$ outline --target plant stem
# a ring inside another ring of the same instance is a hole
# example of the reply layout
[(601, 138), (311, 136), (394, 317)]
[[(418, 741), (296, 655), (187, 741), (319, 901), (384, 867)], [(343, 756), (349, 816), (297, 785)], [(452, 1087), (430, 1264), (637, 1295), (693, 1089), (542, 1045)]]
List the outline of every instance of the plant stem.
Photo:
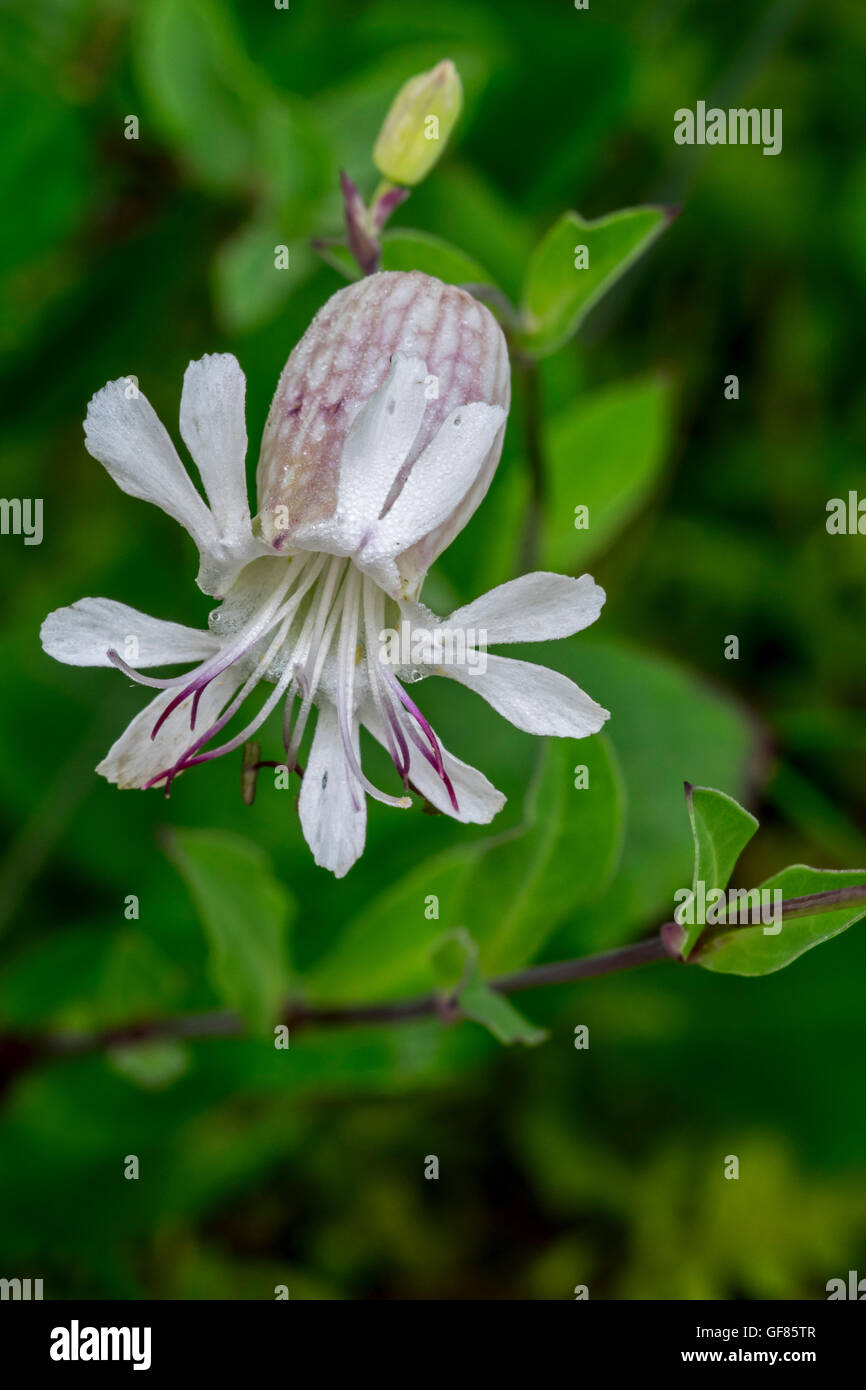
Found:
[[(242, 1017), (229, 1009), (154, 1019), (87, 1033), (58, 1032), (40, 1036), (7, 1036), (0, 1039), (0, 1075), (8, 1081), (11, 1075), (37, 1062), (86, 1055), (158, 1041), (214, 1037), (240, 1037), (249, 1032)], [(463, 1017), (455, 999), (432, 992), (409, 999), (372, 1004), (337, 1006), (309, 1004), (301, 1000), (291, 1001), (284, 1010), (281, 1021), (291, 1028), (358, 1026), (399, 1023), (430, 1016), (453, 1022)], [(490, 980), (490, 987), (504, 994), (613, 973), (665, 958), (668, 954), (659, 935), (648, 940), (583, 958), (532, 967)]]
[[(249, 1032), (242, 1017), (230, 1009), (152, 1019), (87, 1033), (58, 1032), (41, 1035), (8, 1033), (0, 1035), (0, 1089), (32, 1065), (52, 1060), (88, 1055), (157, 1041), (244, 1036)], [(535, 966), (490, 979), (489, 986), (503, 995), (617, 973), (660, 960), (676, 958), (675, 935), (671, 936), (672, 923), (667, 923), (650, 939), (580, 958)], [(383, 1003), (352, 1005), (316, 1005), (297, 999), (286, 1004), (281, 1021), (291, 1028), (361, 1026), (393, 1024), (429, 1017), (451, 1022), (463, 1018), (457, 999), (430, 992), (413, 998)], [(866, 903), (866, 884), (789, 899), (783, 903), (782, 918), (795, 918)]]
[(786, 900), (782, 905), (782, 918), (796, 918), (839, 909), (843, 907), (860, 903), (866, 904), (866, 885), (854, 885), (841, 889), (812, 894)]

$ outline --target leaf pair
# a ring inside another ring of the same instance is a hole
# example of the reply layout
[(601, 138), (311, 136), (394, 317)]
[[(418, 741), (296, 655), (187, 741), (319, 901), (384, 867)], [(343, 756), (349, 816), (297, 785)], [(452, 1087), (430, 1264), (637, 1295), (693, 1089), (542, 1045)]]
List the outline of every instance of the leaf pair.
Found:
[[(720, 973), (756, 976), (777, 972), (811, 948), (842, 932), (866, 915), (866, 902), (843, 903), (831, 910), (807, 910), (790, 900), (866, 885), (866, 871), (823, 870), (795, 864), (775, 874), (750, 892), (749, 924), (741, 923), (746, 905), (745, 894), (733, 894), (727, 887), (737, 861), (758, 828), (758, 821), (735, 800), (719, 790), (686, 784), (686, 794), (694, 841), (694, 868), (692, 894), (704, 901), (713, 890), (727, 892), (717, 923), (708, 926), (701, 920), (687, 925), (682, 955), (705, 968)], [(764, 920), (754, 920), (762, 902)], [(781, 912), (774, 911), (775, 904), (781, 904)]]
[(480, 973), (478, 944), (464, 928), (458, 928), (444, 936), (433, 948), (430, 958), (434, 971), (442, 986), (441, 996), (445, 1009), (456, 1008), (463, 1015), (486, 1027), (503, 1044), (521, 1043), (533, 1047), (547, 1038), (547, 1031), (530, 1024), (504, 995), (491, 988)]

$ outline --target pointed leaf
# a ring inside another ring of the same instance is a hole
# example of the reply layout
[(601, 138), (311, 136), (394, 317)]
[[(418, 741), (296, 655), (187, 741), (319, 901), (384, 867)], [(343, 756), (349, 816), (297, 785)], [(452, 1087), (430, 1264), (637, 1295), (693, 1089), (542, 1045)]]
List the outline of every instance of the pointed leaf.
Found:
[(452, 994), (467, 980), (467, 962), (476, 962), (478, 954), (478, 947), (464, 927), (458, 927), (444, 934), (432, 947), (430, 953), (431, 964), (438, 989), (447, 994)]
[(482, 977), (479, 967), (479, 947), (467, 930), (461, 926), (445, 934), (431, 952), (433, 967), (445, 997), (454, 1000), (466, 1016), (488, 1028), (499, 1041), (505, 1044), (520, 1042), (529, 1046), (537, 1045), (547, 1037), (546, 1030), (537, 1028), (526, 1020), (505, 996), (492, 989)]
[(382, 269), (389, 271), (405, 271), (417, 270), (451, 284), (494, 284), (491, 275), (474, 259), (442, 239), (429, 233), (412, 230), (394, 230), (383, 234), (381, 239), (382, 251)]
[[(692, 892), (702, 881), (706, 890), (725, 889), (741, 853), (758, 828), (758, 820), (726, 793), (707, 787), (696, 787), (685, 783), (686, 797), (692, 829), (695, 853)], [(704, 928), (702, 921), (686, 926), (687, 937), (683, 950), (685, 958), (689, 955)]]
[[(528, 790), (523, 826), (487, 841), (474, 872), (468, 877), (458, 914), (479, 944), (487, 972), (515, 969), (532, 959), (561, 922), (576, 906), (590, 901), (604, 890), (615, 868), (621, 848), (624, 812), (622, 779), (608, 738), (601, 735), (581, 741), (548, 739), (541, 753), (536, 774)], [(585, 776), (588, 785), (576, 786)]]
[(478, 853), (475, 845), (462, 845), (428, 859), (368, 901), (349, 922), (333, 946), (304, 978), (305, 988), (312, 997), (335, 1003), (387, 998), (431, 988), (431, 946), (442, 937), (445, 927), (455, 919), (454, 905)]
[[(220, 246), (214, 258), (211, 274), (215, 304), (221, 323), (233, 334), (250, 332), (271, 320), (282, 311), (291, 296), (316, 268), (317, 263), (305, 242), (296, 240), (289, 242), (277, 218), (273, 216), (259, 216), (245, 224)], [(288, 265), (283, 267), (283, 258), (287, 256)]]
[[(523, 293), (524, 346), (536, 356), (547, 355), (561, 346), (574, 334), (585, 315), (671, 221), (671, 211), (658, 207), (639, 207), (620, 211), (594, 221), (586, 221), (576, 212), (565, 213), (537, 246), (530, 260)], [(582, 246), (586, 248), (586, 267), (580, 267)]]
[(344, 278), (349, 281), (356, 281), (361, 278), (361, 273), (353, 256), (346, 243), (336, 238), (318, 238), (311, 242), (312, 248), (323, 261)]
[(176, 1040), (164, 1039), (144, 1044), (113, 1047), (106, 1054), (106, 1059), (112, 1070), (143, 1089), (160, 1090), (168, 1087), (184, 1074), (190, 1064), (190, 1051), (186, 1045)]
[[(833, 911), (786, 919), (781, 922), (781, 930), (776, 930), (777, 924), (734, 927), (710, 937), (693, 958), (694, 963), (716, 972), (755, 976), (772, 973), (782, 968), (813, 947), (841, 933), (866, 915), (866, 903), (847, 905)], [(866, 871), (821, 870), (802, 865), (789, 867), (765, 881), (760, 888), (773, 892), (778, 889), (782, 895), (782, 900), (866, 884)]]
[(479, 974), (476, 967), (471, 980), (458, 995), (458, 1002), (463, 1013), (468, 1017), (488, 1028), (501, 1043), (508, 1044), (519, 1042), (528, 1046), (536, 1046), (547, 1038), (547, 1031), (528, 1022), (510, 1002), (507, 998), (489, 987)]
[(288, 991), (287, 926), (293, 911), (288, 894), (273, 876), (269, 860), (258, 846), (228, 832), (176, 829), (167, 839), (166, 850), (185, 880), (205, 930), (210, 952), (210, 977), (217, 994), (229, 1006), (241, 1013), (254, 1029), (267, 1032), (277, 1018)]
[[(542, 563), (547, 568), (575, 573), (608, 544), (637, 513), (653, 493), (664, 466), (672, 431), (670, 383), (659, 377), (623, 383), (581, 396), (552, 419), (546, 431), (547, 487), (543, 518)], [(578, 525), (577, 507), (587, 507), (586, 525)]]

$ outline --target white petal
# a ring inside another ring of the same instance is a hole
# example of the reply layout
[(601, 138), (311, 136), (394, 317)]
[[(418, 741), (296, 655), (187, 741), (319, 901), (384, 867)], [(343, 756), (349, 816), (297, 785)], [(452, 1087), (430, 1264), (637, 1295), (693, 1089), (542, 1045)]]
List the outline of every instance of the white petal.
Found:
[(569, 636), (587, 627), (597, 619), (606, 598), (604, 590), (587, 574), (576, 579), (554, 573), (536, 572), (505, 583), (453, 613), (444, 623), (451, 629), (469, 629), (486, 634), (481, 643), (533, 642)]
[(190, 710), (194, 696), (190, 696), (165, 721), (155, 739), (151, 739), (151, 733), (159, 716), (178, 692), (172, 689), (161, 693), (135, 717), (95, 770), (122, 789), (143, 787), (150, 779), (171, 767), (196, 738), (205, 732), (237, 690), (241, 679), (232, 667), (207, 685), (200, 699), (195, 729), (190, 730)]
[(598, 732), (610, 715), (567, 677), (545, 667), (513, 659), (486, 654), (486, 671), (471, 670), (465, 666), (450, 665), (435, 668), (439, 674), (452, 678), (474, 690), (515, 726), (532, 734), (579, 738)]
[(245, 377), (235, 357), (230, 354), (211, 354), (189, 364), (185, 373), (180, 409), (180, 432), (202, 478), (219, 535), (223, 539), (246, 539), (250, 532), (250, 517), (245, 470), (247, 439), (245, 420)]
[[(343, 877), (363, 852), (366, 832), (366, 801), (363, 791), (355, 785), (356, 810), (350, 787), (350, 777), (339, 731), (336, 711), (330, 702), (323, 701), (319, 708), (311, 751), (305, 766), (298, 806), (303, 833), (317, 865), (333, 872), (337, 878)], [(359, 756), (358, 728), (356, 723), (353, 730), (356, 756)]]
[(175, 519), (187, 530), (201, 550), (206, 550), (216, 539), (215, 522), (186, 472), (167, 432), (144, 395), (123, 378), (106, 386), (90, 400), (85, 423), (85, 440), (88, 451), (103, 464), (121, 489), (133, 496), (154, 503)]
[(332, 514), (296, 525), (291, 532), (291, 547), (307, 550), (323, 550), (338, 556), (351, 556), (366, 542), (379, 523), (379, 517), (418, 433), (426, 404), (425, 386), (426, 365), (420, 357), (394, 353), (389, 373), (384, 382), (356, 414), (343, 445), (340, 460), (337, 504)]
[[(445, 769), (454, 789), (458, 805), (456, 814), (443, 781), (416, 747), (410, 743), (410, 762), (409, 777), (412, 784), (424, 797), (440, 811), (463, 823), (488, 824), (504, 805), (507, 798), (494, 787), (480, 771), (461, 761), (444, 748), (440, 739), (439, 743)], [(380, 718), (371, 702), (364, 707), (361, 717), (362, 723), (387, 750), (388, 745)]]
[(254, 560), (265, 557), (273, 557), (274, 553), (271, 547), (250, 532), (246, 537), (224, 541), (217, 539), (201, 550), (201, 561), (196, 583), (203, 593), (222, 600), (229, 593), (242, 571)]
[(105, 598), (85, 598), (68, 607), (56, 610), (46, 617), (40, 633), (43, 649), (58, 661), (77, 666), (111, 666), (107, 651), (113, 648), (130, 666), (137, 668), (197, 661), (212, 655), (220, 644), (210, 633), (146, 615), (124, 604)]
[(389, 493), (418, 433), (426, 404), (425, 383), (427, 367), (421, 358), (397, 352), (394, 356), (389, 374), (383, 383), (357, 414), (347, 435), (341, 456), (339, 486), (339, 510), (361, 534), (376, 524)]
[(361, 552), (360, 563), (374, 564), (384, 557), (396, 555), (436, 528), (452, 514), (472, 486), (490, 450), (492, 443), (507, 414), (501, 406), (476, 402), (455, 409), (448, 416), (431, 442), (414, 463), (396, 500), (376, 527), (368, 546)]

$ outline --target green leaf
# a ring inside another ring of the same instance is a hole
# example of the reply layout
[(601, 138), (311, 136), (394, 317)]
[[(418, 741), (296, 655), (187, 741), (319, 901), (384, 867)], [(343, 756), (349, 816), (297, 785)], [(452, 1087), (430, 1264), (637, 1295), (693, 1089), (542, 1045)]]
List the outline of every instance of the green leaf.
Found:
[(477, 959), (478, 947), (464, 927), (458, 927), (444, 934), (431, 948), (430, 956), (434, 977), (440, 990), (451, 995), (465, 982), (467, 961)]
[[(258, 84), (255, 72), (244, 56), (230, 16), (218, 0), (153, 0), (141, 8), (134, 36), (134, 51), (140, 81), (148, 98), (150, 114), (160, 133), (174, 145), (184, 162), (205, 185), (220, 190), (241, 190), (248, 186), (254, 158), (253, 100)], [(145, 119), (141, 136), (147, 138), (147, 123)]]
[(161, 1090), (171, 1085), (184, 1074), (190, 1064), (190, 1051), (183, 1043), (173, 1040), (161, 1040), (144, 1044), (113, 1047), (106, 1054), (107, 1063), (115, 1072), (144, 1089)]
[(358, 281), (361, 277), (361, 271), (346, 243), (334, 238), (322, 238), (313, 241), (312, 248), (323, 261), (348, 281)]
[[(305, 977), (305, 986), (319, 998), (334, 1002), (393, 997), (431, 988), (431, 948), (446, 928), (465, 923), (478, 943), (486, 972), (515, 968), (532, 958), (569, 910), (601, 892), (611, 875), (619, 852), (622, 823), (622, 785), (609, 744), (599, 736), (579, 742), (551, 739), (543, 746), (538, 769), (528, 792), (523, 826), (499, 836), (462, 845), (426, 861), (372, 900), (349, 924), (330, 952)], [(574, 787), (576, 766), (586, 766), (590, 785), (580, 791)]]
[[(670, 383), (658, 377), (618, 385), (581, 397), (552, 420), (547, 428), (545, 450), (548, 463), (547, 490), (542, 529), (542, 562), (546, 568), (573, 571), (606, 546), (643, 506), (659, 482), (669, 446), (672, 428)], [(577, 527), (576, 507), (587, 507), (587, 526)]]
[(405, 271), (417, 270), (451, 284), (494, 284), (492, 277), (477, 261), (438, 237), (425, 232), (401, 229), (384, 233), (382, 237), (382, 269), (389, 271)]
[(40, 1022), (72, 1030), (99, 1029), (163, 1014), (177, 1007), (184, 983), (184, 973), (150, 936), (124, 920), (119, 929), (116, 919), (108, 918), (97, 927), (68, 924), (48, 938), (38, 937), (5, 962), (0, 977), (0, 1015), (5, 1023), (31, 1026)]
[[(537, 357), (556, 351), (574, 334), (585, 315), (670, 222), (671, 214), (663, 208), (641, 207), (620, 211), (594, 221), (585, 221), (576, 211), (564, 214), (535, 249), (530, 260), (523, 292), (524, 346)], [(587, 247), (588, 263), (586, 268), (576, 268), (576, 249)]]
[[(231, 333), (247, 333), (272, 319), (283, 309), (292, 294), (310, 275), (317, 264), (305, 242), (288, 240), (275, 216), (265, 216), (247, 223), (217, 250), (213, 267), (214, 300), (221, 322)], [(277, 248), (285, 246), (290, 264), (284, 268), (277, 268)]]
[(488, 1028), (499, 1041), (507, 1045), (518, 1041), (531, 1047), (547, 1038), (547, 1032), (529, 1023), (511, 1004), (508, 999), (491, 988), (482, 977), (479, 966), (479, 946), (465, 928), (461, 927), (446, 934), (434, 947), (431, 954), (434, 972), (445, 997), (455, 1002), (466, 1016)]
[[(725, 889), (740, 855), (759, 827), (757, 819), (726, 793), (707, 787), (695, 787), (685, 782), (685, 790), (694, 843), (694, 865), (692, 887), (693, 894), (701, 881), (707, 892), (712, 889)], [(686, 927), (687, 935), (682, 954), (688, 956), (705, 926), (701, 921)]]
[[(534, 242), (526, 211), (505, 195), (497, 181), (467, 163), (448, 163), (441, 165), (435, 176), (412, 194), (412, 207), (423, 211), (424, 226), (447, 237), (451, 244), (459, 246), (489, 268), (496, 281), (516, 304)], [(466, 79), (465, 70), (460, 66), (461, 78)], [(452, 57), (459, 64), (456, 53), (452, 52)]]
[(455, 921), (455, 908), (465, 881), (478, 855), (477, 845), (468, 844), (429, 859), (367, 902), (358, 915), (351, 919), (335, 944), (304, 978), (305, 989), (315, 997), (334, 1003), (386, 998), (429, 988), (431, 972), (430, 948), (442, 935), (444, 926)]
[[(487, 972), (515, 969), (532, 959), (563, 919), (576, 907), (597, 897), (607, 885), (619, 857), (624, 817), (623, 783), (609, 742), (602, 735), (581, 741), (548, 739), (543, 747), (536, 772), (527, 794), (523, 826), (485, 843), (474, 871), (468, 876), (457, 915), (467, 923), (480, 948)], [(577, 768), (585, 768), (588, 786), (576, 788)]]
[(186, 882), (208, 938), (211, 983), (224, 1003), (240, 1012), (256, 1030), (267, 1031), (277, 1018), (289, 985), (286, 938), (293, 907), (285, 889), (274, 878), (267, 856), (255, 845), (229, 832), (175, 829), (167, 839), (167, 851)]
[[(6, 219), (0, 246), (0, 273), (65, 245), (86, 210), (88, 194), (89, 157), (86, 134), (79, 118), (79, 111), (43, 88), (35, 91), (14, 88), (7, 73), (0, 96), (0, 118), (4, 134), (0, 163), (0, 193), (5, 207), (27, 206), (27, 218)], [(44, 172), (52, 160), (52, 178), (39, 177), (39, 170)]]
[(149, 107), (141, 118), (140, 139), (151, 143), (154, 129), (171, 145), (180, 161), (206, 188), (244, 196), (279, 209), (287, 218), (295, 239), (310, 229), (319, 198), (331, 184), (334, 172), (332, 148), (308, 104), (272, 84), (261, 65), (252, 62), (244, 49), (234, 16), (222, 0), (152, 0), (141, 8), (133, 33), (134, 61)]
[[(491, 275), (476, 260), (437, 236), (423, 231), (397, 229), (381, 234), (382, 270), (406, 272), (417, 270), (451, 284), (460, 285), (495, 285)], [(327, 263), (348, 279), (353, 280), (360, 278), (360, 272), (354, 259), (346, 246), (339, 242), (320, 241), (314, 246), (318, 253)]]
[[(733, 927), (709, 938), (692, 961), (711, 971), (750, 976), (769, 974), (781, 969), (809, 949), (841, 933), (866, 915), (866, 904), (850, 904), (836, 910), (782, 920), (780, 932), (774, 929), (780, 924), (774, 922), (769, 933), (763, 925)], [(866, 884), (866, 870), (842, 871), (817, 869), (794, 864), (760, 884), (762, 890), (781, 892), (782, 900)]]
[(468, 1017), (488, 1028), (501, 1043), (508, 1044), (519, 1042), (529, 1046), (536, 1046), (548, 1037), (547, 1031), (528, 1022), (510, 1002), (507, 998), (489, 987), (481, 977), (476, 964), (469, 983), (459, 992), (458, 1002), (461, 1009)]
[(127, 925), (113, 936), (102, 969), (98, 989), (94, 1003), (101, 1026), (109, 1026), (166, 1012), (178, 995), (182, 974), (143, 931)]
[(265, 89), (259, 87), (260, 77), (256, 68), (256, 86), (251, 95), (251, 111), (254, 117), (253, 134), (256, 164), (255, 177), (264, 205), (278, 214), (284, 227), (289, 228), (295, 241), (305, 237), (318, 226), (318, 202), (335, 188), (337, 169), (331, 144), (323, 132), (314, 108), (299, 97), (280, 88)]
[[(53, 300), (81, 278), (81, 250), (73, 233), (84, 217), (92, 184), (88, 168), (93, 150), (87, 136), (80, 109), (54, 97), (42, 80), (33, 91), (15, 86), (4, 37), (5, 70), (0, 99), (0, 127), (4, 131), (0, 158), (0, 202), (6, 208), (27, 207), (27, 217), (5, 218), (0, 246), (0, 299), (4, 305), (0, 323), (0, 352), (19, 354), (37, 335)], [(52, 177), (44, 177), (50, 167)]]
[(683, 830), (682, 782), (688, 776), (709, 784), (722, 782), (740, 795), (746, 787), (757, 746), (757, 728), (743, 705), (701, 680), (684, 665), (619, 641), (601, 641), (586, 633), (573, 643), (562, 643), (559, 667), (613, 713), (607, 729), (625, 780), (628, 811), (622, 855), (608, 888), (594, 901), (579, 905), (552, 948), (558, 956), (580, 955), (633, 940), (670, 916), (675, 891), (692, 880), (693, 854)]

